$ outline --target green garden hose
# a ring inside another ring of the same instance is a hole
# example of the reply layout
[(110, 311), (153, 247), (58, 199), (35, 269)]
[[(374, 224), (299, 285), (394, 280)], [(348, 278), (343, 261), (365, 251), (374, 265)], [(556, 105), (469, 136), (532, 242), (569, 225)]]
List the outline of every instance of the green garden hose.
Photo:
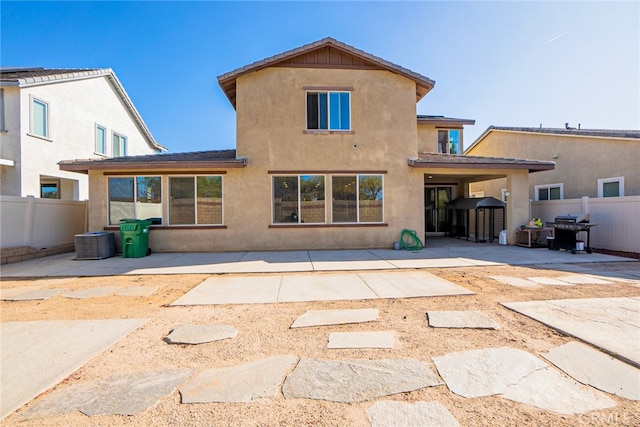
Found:
[(424, 246), (414, 230), (403, 229), (401, 233), (400, 240), (400, 244), (402, 249), (411, 251), (420, 250), (424, 248)]

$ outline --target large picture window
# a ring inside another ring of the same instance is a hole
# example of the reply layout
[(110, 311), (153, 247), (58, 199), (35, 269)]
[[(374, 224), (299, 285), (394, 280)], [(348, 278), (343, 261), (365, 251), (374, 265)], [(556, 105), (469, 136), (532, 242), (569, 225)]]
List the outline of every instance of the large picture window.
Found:
[(300, 175), (298, 176), (279, 176), (273, 177), (273, 223), (325, 223), (325, 177), (322, 175)]
[(169, 184), (170, 199), (169, 206), (169, 221), (171, 225), (218, 225), (223, 224), (222, 191), (222, 176), (192, 176), (190, 177), (169, 177)]
[(345, 176), (332, 176), (332, 222), (337, 223), (374, 223), (383, 222), (383, 179), (381, 175), (345, 175)]
[(153, 218), (155, 223), (162, 223), (162, 203), (161, 178), (158, 176), (140, 176), (136, 177), (110, 177), (108, 181), (109, 191), (109, 225), (117, 225), (121, 219), (148, 219)]
[(350, 92), (330, 92), (307, 92), (307, 129), (312, 130), (350, 130)]

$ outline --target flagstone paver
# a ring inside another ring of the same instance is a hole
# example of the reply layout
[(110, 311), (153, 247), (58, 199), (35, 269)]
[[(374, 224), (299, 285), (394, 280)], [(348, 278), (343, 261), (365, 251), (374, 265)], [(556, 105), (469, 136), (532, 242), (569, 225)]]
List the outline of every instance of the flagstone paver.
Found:
[(106, 378), (59, 389), (41, 399), (21, 416), (27, 419), (40, 418), (60, 415), (74, 411), (79, 411), (89, 416), (106, 415), (133, 415), (143, 412), (153, 406), (161, 398), (173, 392), (175, 388), (189, 377), (192, 372), (184, 369), (123, 373), (114, 374)]
[(454, 427), (459, 426), (459, 423), (443, 405), (436, 401), (427, 402), (421, 401), (413, 403), (394, 401), (378, 401), (368, 408), (366, 412), (372, 427), (424, 426), (435, 427)]
[(62, 292), (66, 292), (66, 289), (38, 289), (31, 291), (10, 297), (2, 299), (9, 301), (18, 301), (41, 300), (45, 300), (55, 296)]
[(527, 352), (513, 348), (503, 347), (482, 349), (448, 354), (444, 356), (433, 358), (439, 373), (450, 390), (455, 393), (468, 398), (495, 395), (519, 402), (530, 404), (542, 409), (554, 411), (563, 414), (577, 414), (612, 407), (616, 403), (603, 393), (585, 386), (563, 376), (541, 360)]
[(477, 311), (429, 311), (427, 313), (428, 323), (430, 327), (441, 328), (466, 328), (489, 329), (500, 329), (500, 325), (493, 319), (481, 312)]
[(637, 299), (626, 297), (616, 298), (595, 298), (517, 302), (501, 303), (506, 307), (536, 320), (563, 333), (573, 336), (604, 350), (617, 357), (630, 362), (636, 366), (640, 366), (640, 325), (637, 321), (640, 317), (640, 305)]
[(571, 342), (552, 349), (547, 353), (542, 354), (543, 357), (581, 383), (590, 385), (600, 390), (632, 400), (640, 400), (640, 369), (631, 366), (589, 346), (578, 342)]
[(376, 331), (374, 332), (334, 332), (330, 334), (327, 349), (343, 349), (366, 348), (389, 349), (393, 348), (396, 342), (396, 332), (392, 331)]
[(344, 310), (309, 310), (297, 318), (291, 326), (291, 328), (296, 328), (316, 326), (337, 325), (344, 324), (369, 322), (378, 320), (378, 309), (348, 309)]
[(107, 287), (102, 287), (85, 289), (81, 289), (64, 293), (60, 296), (67, 298), (76, 299), (84, 299), (91, 298), (108, 296), (113, 294), (121, 288), (118, 286), (105, 286)]
[(228, 326), (222, 325), (195, 325), (189, 324), (175, 327), (165, 338), (166, 341), (171, 344), (199, 344), (233, 338), (239, 334), (237, 330)]
[(275, 397), (278, 393), (283, 379), (287, 372), (291, 369), (298, 359), (291, 355), (279, 355), (241, 365), (227, 368), (210, 369), (203, 371), (180, 388), (182, 403), (234, 402), (250, 402), (260, 398)]
[(578, 284), (593, 284), (606, 285), (613, 284), (609, 281), (603, 280), (589, 275), (583, 274), (576, 274), (574, 275), (570, 275), (558, 277), (558, 281), (559, 280), (569, 283)]
[(537, 371), (523, 378), (517, 383), (509, 386), (501, 396), (507, 399), (532, 405), (536, 407), (566, 415), (579, 414), (615, 407), (616, 403), (603, 393), (592, 388), (585, 386), (563, 376), (551, 368)]
[(284, 396), (289, 399), (302, 398), (332, 401), (345, 403), (365, 401), (371, 399), (419, 389), (442, 384), (436, 375), (432, 373), (427, 363), (414, 359), (347, 360), (321, 360), (302, 358), (293, 372), (287, 376), (282, 389)]
[(499, 282), (510, 286), (521, 287), (533, 287), (538, 286), (538, 284), (530, 280), (515, 277), (507, 276), (488, 276), (491, 278)]

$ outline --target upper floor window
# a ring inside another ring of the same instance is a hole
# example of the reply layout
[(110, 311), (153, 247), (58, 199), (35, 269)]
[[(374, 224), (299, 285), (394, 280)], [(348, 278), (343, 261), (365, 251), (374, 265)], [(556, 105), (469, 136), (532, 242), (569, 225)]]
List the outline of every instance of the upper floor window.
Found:
[(162, 213), (162, 200), (161, 177), (157, 176), (139, 176), (135, 177), (111, 177), (108, 179), (109, 209), (109, 224), (116, 225), (123, 219), (138, 219), (159, 218), (161, 223)]
[(558, 184), (542, 185), (535, 186), (535, 201), (546, 200), (559, 200), (563, 199), (563, 183)]
[(310, 91), (306, 93), (307, 99), (307, 129), (312, 130), (350, 130), (350, 92), (333, 91), (315, 92)]
[(103, 126), (96, 125), (95, 136), (95, 152), (99, 154), (106, 155), (106, 130)]
[(438, 130), (438, 152), (446, 154), (461, 154), (460, 134), (461, 134), (460, 130), (451, 129), (453, 130)]
[(624, 197), (624, 177), (614, 177), (612, 178), (598, 179), (598, 197)]
[(59, 187), (59, 183), (55, 181), (49, 181), (47, 182), (41, 181), (40, 186), (40, 198), (58, 199), (60, 198)]
[(49, 138), (49, 130), (48, 103), (35, 97), (31, 97), (31, 110), (30, 131), (32, 135), (39, 136), (45, 138)]
[(113, 139), (112, 137), (113, 142), (112, 153), (113, 157), (119, 157), (127, 155), (127, 137), (123, 136), (113, 132)]

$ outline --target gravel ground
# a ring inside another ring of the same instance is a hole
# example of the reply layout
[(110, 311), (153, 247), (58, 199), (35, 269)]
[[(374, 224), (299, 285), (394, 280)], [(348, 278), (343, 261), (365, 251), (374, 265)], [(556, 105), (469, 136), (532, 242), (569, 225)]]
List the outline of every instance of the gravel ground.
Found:
[[(533, 276), (560, 277), (569, 273), (537, 267), (492, 266), (486, 267), (428, 269), (434, 274), (473, 291), (477, 295), (401, 299), (269, 304), (174, 307), (167, 306), (211, 275), (119, 276), (60, 279), (2, 280), (1, 289), (31, 285), (76, 290), (107, 286), (158, 286), (158, 291), (150, 297), (113, 296), (80, 300), (55, 297), (44, 301), (0, 302), (1, 321), (125, 318), (150, 318), (147, 323), (90, 361), (58, 385), (56, 389), (108, 376), (113, 373), (176, 368), (187, 368), (197, 372), (210, 368), (229, 367), (275, 355), (293, 355), (300, 357), (327, 359), (376, 359), (410, 357), (431, 363), (433, 373), (437, 372), (430, 358), (452, 352), (482, 348), (507, 346), (527, 351), (536, 355), (573, 340), (533, 320), (504, 308), (499, 302), (578, 298), (640, 296), (640, 287), (632, 284), (557, 286), (518, 288), (501, 284), (488, 277), (504, 275), (524, 278)], [(15, 412), (1, 423), (8, 426), (369, 426), (365, 411), (374, 401), (348, 404), (300, 399), (286, 400), (283, 396), (246, 403), (180, 404), (180, 392), (176, 391), (145, 412), (134, 416), (102, 416), (90, 417), (77, 413), (37, 420), (24, 420), (21, 415), (36, 399)], [(391, 396), (385, 399), (410, 402), (438, 400), (464, 426), (519, 426), (640, 425), (640, 403), (609, 395), (617, 404), (616, 408), (574, 416), (564, 416), (494, 396), (470, 399), (454, 395), (443, 385)], [(371, 323), (289, 329), (293, 321), (307, 310), (346, 309), (351, 308), (378, 308), (379, 321)], [(393, 330), (398, 332), (399, 342), (396, 348), (387, 350), (325, 350), (330, 332), (340, 331), (379, 331)], [(429, 328), (425, 314), (428, 310), (480, 310), (501, 324), (500, 330), (469, 330)], [(187, 323), (228, 325), (240, 331), (236, 338), (202, 345), (169, 345), (162, 339), (176, 326)], [(629, 269), (629, 262), (583, 265), (605, 271)]]

